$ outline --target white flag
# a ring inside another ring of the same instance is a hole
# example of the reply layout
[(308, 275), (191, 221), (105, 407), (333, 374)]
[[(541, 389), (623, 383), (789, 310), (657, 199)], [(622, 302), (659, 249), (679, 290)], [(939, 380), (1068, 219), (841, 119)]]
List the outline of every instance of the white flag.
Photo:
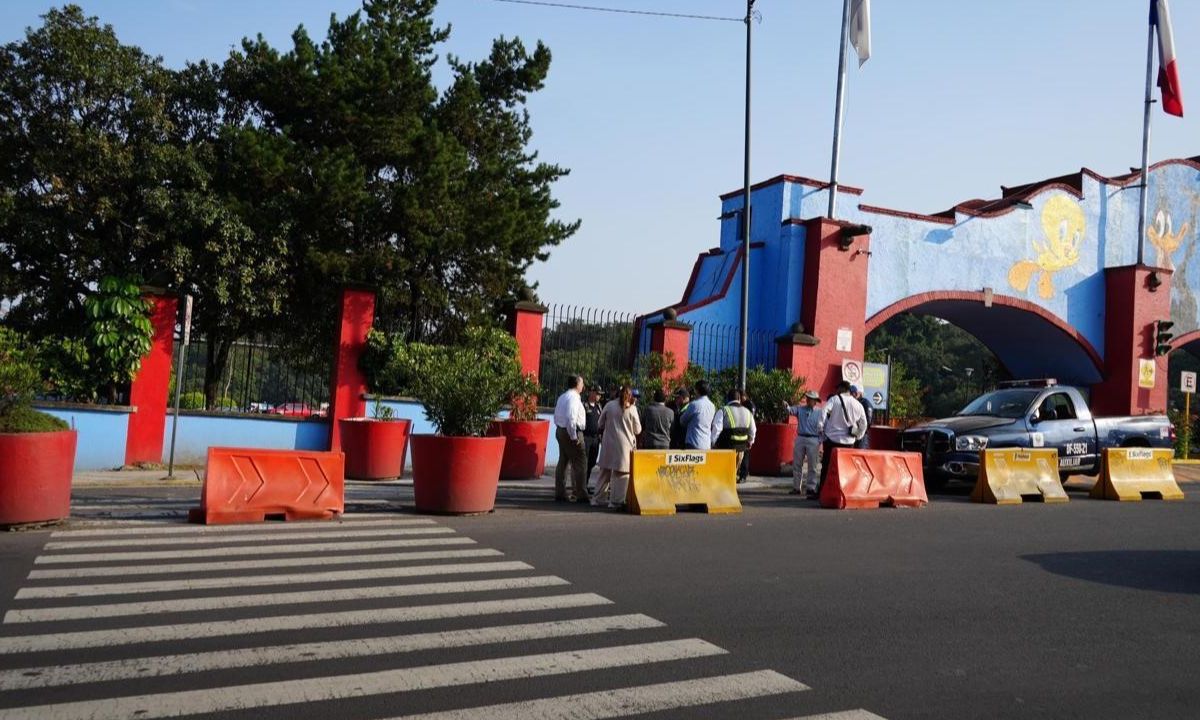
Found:
[(849, 21), (849, 37), (859, 59), (860, 68), (868, 60), (871, 54), (870, 25), (870, 0), (851, 0), (851, 9)]

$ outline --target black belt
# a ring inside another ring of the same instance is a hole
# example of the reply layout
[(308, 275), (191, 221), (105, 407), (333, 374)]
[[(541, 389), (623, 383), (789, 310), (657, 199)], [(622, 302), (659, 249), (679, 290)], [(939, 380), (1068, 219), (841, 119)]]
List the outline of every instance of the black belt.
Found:
[(820, 436), (813, 434), (805, 434), (801, 433), (797, 435), (799, 436), (797, 437), (811, 438), (816, 438)]

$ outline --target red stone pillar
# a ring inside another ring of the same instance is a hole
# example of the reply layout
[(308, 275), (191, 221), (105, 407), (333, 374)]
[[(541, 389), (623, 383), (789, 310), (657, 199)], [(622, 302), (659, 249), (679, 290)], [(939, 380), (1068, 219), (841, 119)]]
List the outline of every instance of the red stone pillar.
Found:
[[(1155, 320), (1170, 320), (1172, 271), (1143, 265), (1133, 265), (1105, 269), (1106, 296), (1105, 301), (1105, 380), (1092, 388), (1091, 407), (1096, 415), (1134, 415), (1165, 411), (1167, 404), (1167, 356), (1155, 357)], [(1154, 388), (1142, 388), (1139, 382), (1141, 363), (1143, 359), (1155, 362)]]
[(372, 290), (357, 288), (344, 288), (341, 292), (339, 322), (334, 348), (334, 360), (331, 384), (331, 398), (328, 416), (330, 424), (330, 450), (341, 451), (339, 419), (364, 416), (366, 412), (366, 403), (363, 397), (367, 390), (365, 375), (358, 365), (366, 346), (367, 337), (374, 320), (376, 296)]
[(832, 394), (841, 378), (842, 361), (846, 359), (863, 360), (865, 353), (865, 329), (868, 261), (870, 253), (870, 227), (824, 218), (814, 218), (804, 222), (805, 232), (805, 259), (800, 322), (820, 343), (812, 347), (807, 364), (794, 368), (793, 372), (805, 376), (809, 389), (816, 390), (824, 397)]
[(815, 337), (805, 333), (805, 326), (801, 323), (794, 323), (790, 333), (776, 338), (777, 351), (776, 368), (790, 371), (793, 377), (802, 377), (807, 369), (812, 367), (819, 340)]
[(152, 327), (151, 350), (142, 359), (141, 367), (131, 384), (129, 402), (136, 410), (129, 416), (125, 456), (125, 465), (162, 462), (165, 428), (172, 363), (173, 342), (178, 310), (178, 298), (161, 291), (147, 289), (143, 297), (151, 303), (150, 319)]
[(512, 304), (509, 316), (509, 329), (518, 344), (522, 372), (527, 375), (532, 374), (536, 380), (539, 374), (544, 315), (548, 312), (548, 308), (538, 303), (532, 291), (526, 290), (520, 299)]
[(651, 338), (651, 351), (672, 359), (674, 363), (674, 370), (662, 378), (665, 387), (669, 389), (672, 384), (685, 373), (689, 362), (690, 338), (691, 325), (677, 321), (676, 310), (669, 308), (664, 313), (664, 321), (650, 326)]

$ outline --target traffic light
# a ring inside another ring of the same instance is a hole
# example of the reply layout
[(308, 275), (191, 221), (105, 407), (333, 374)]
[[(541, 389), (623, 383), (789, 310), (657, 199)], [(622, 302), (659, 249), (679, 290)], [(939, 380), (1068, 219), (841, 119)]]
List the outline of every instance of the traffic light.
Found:
[(1171, 329), (1175, 323), (1168, 320), (1159, 320), (1155, 322), (1155, 356), (1166, 356), (1172, 351), (1171, 342), (1173, 335)]

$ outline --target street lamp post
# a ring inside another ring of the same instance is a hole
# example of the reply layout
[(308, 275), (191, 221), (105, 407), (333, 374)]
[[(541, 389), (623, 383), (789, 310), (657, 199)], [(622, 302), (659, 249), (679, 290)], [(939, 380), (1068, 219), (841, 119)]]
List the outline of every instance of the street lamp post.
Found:
[(746, 31), (745, 86), (744, 157), (744, 182), (743, 205), (741, 218), (742, 228), (742, 287), (740, 311), (738, 379), (738, 389), (744, 391), (746, 386), (747, 364), (750, 245), (751, 208), (750, 161), (751, 139), (751, 55), (753, 0), (747, 0), (745, 21)]

